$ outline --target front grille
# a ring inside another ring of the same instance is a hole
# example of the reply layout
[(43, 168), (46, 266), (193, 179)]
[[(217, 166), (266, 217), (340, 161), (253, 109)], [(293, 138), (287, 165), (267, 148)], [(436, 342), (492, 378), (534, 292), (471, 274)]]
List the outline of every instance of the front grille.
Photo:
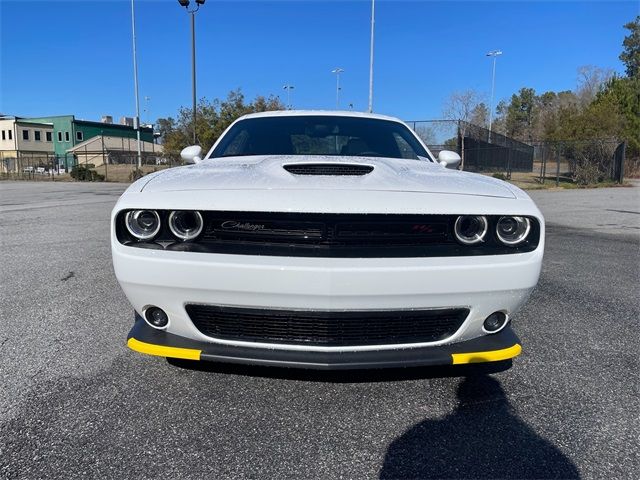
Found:
[(223, 211), (201, 210), (204, 226), (202, 233), (193, 241), (179, 242), (166, 226), (169, 211), (158, 211), (164, 225), (153, 242), (137, 242), (128, 234), (124, 221), (126, 211), (119, 212), (116, 224), (116, 234), (120, 242), (132, 247), (194, 252), (242, 255), (293, 257), (372, 258), (405, 258), (466, 256), (512, 254), (534, 251), (540, 241), (540, 224), (531, 216), (531, 233), (526, 241), (516, 246), (508, 246), (500, 243), (496, 237), (495, 231), (500, 215), (488, 215), (489, 228), (486, 237), (482, 243), (475, 245), (463, 245), (456, 241), (453, 232), (457, 215), (419, 214), (347, 214), (325, 213)]
[(442, 215), (416, 216), (320, 214), (226, 212), (209, 212), (206, 216), (206, 227), (200, 241), (222, 253), (238, 253), (260, 255), (342, 257), (409, 256), (413, 253), (423, 257), (425, 248), (432, 249), (456, 244), (450, 234), (451, 218)]
[(198, 330), (206, 336), (225, 340), (318, 346), (348, 346), (416, 343), (443, 340), (454, 334), (460, 327), (469, 313), (468, 309), (461, 308), (451, 309), (424, 310), (374, 311), (310, 311), (253, 309), (191, 304), (186, 306), (187, 313)]
[(367, 165), (328, 163), (330, 164), (294, 164), (284, 165), (283, 168), (293, 175), (313, 175), (336, 176), (360, 176), (368, 174), (372, 172), (375, 167)]

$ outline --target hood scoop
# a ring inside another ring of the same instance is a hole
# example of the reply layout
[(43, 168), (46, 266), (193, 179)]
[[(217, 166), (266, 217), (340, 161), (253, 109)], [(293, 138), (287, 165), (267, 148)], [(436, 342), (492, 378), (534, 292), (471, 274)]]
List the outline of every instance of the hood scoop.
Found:
[(290, 173), (294, 175), (337, 176), (361, 176), (371, 173), (374, 169), (374, 167), (369, 165), (353, 164), (339, 163), (301, 163), (297, 164), (292, 164), (284, 165), (283, 168)]

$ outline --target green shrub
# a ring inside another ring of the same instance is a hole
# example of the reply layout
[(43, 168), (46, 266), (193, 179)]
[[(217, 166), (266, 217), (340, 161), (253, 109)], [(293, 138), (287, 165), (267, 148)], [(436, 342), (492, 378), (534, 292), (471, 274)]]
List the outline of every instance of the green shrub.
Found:
[(133, 182), (141, 178), (145, 175), (143, 171), (140, 169), (134, 169), (129, 175), (129, 181)]
[(580, 163), (575, 166), (575, 172), (573, 178), (574, 182), (578, 185), (583, 186), (592, 185), (603, 181), (605, 177), (599, 168), (597, 164), (593, 163)]
[(91, 181), (93, 182), (98, 181), (104, 181), (104, 175), (99, 174), (95, 171), (90, 169), (87, 165), (75, 165), (69, 175), (74, 179), (78, 181)]
[(507, 180), (507, 176), (505, 174), (501, 173), (495, 173), (491, 176), (494, 178), (502, 180)]

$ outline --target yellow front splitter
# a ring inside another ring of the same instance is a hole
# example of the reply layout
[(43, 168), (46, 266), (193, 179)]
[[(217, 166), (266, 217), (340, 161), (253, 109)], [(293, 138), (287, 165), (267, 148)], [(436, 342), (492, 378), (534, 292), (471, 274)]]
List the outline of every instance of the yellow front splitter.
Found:
[(519, 355), (522, 349), (520, 344), (516, 344), (512, 346), (504, 349), (466, 353), (457, 353), (451, 354), (452, 360), (452, 364), (460, 364), (479, 363), (501, 361), (513, 358)]
[(134, 338), (129, 338), (126, 345), (131, 349), (140, 353), (157, 356), (191, 360), (200, 360), (202, 351), (188, 348), (183, 348), (160, 345), (153, 344), (140, 341)]

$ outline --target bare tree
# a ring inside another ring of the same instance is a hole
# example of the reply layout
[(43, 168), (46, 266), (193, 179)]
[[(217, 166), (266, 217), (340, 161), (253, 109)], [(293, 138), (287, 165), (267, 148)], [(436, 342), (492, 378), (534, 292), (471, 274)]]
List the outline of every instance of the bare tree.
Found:
[(468, 123), (470, 123), (479, 104), (482, 103), (483, 96), (475, 90), (470, 89), (462, 91), (456, 91), (451, 94), (445, 102), (443, 109), (443, 116), (445, 119), (458, 121), (459, 129), (461, 140), (460, 144), (462, 161), (459, 168), (464, 169), (465, 151), (465, 144), (464, 140)]
[(428, 145), (432, 145), (436, 144), (436, 132), (432, 126), (424, 125), (417, 125), (415, 129), (415, 133), (422, 139), (424, 143)]
[(583, 107), (588, 105), (594, 100), (596, 96), (603, 88), (606, 84), (614, 75), (614, 71), (610, 69), (605, 69), (591, 65), (586, 65), (578, 68), (578, 76), (576, 93)]

